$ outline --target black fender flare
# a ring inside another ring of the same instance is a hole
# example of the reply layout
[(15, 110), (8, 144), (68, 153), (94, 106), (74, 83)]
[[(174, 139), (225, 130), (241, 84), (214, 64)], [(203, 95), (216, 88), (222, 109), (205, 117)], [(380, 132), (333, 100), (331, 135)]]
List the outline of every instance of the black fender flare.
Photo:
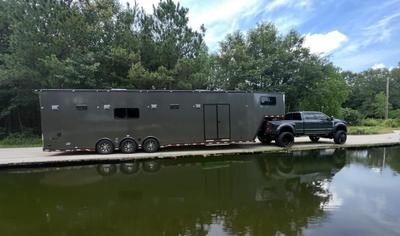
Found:
[(276, 130), (276, 135), (278, 135), (282, 132), (284, 131), (287, 132), (291, 132), (294, 136), (295, 132), (295, 129), (293, 125), (291, 124), (281, 124)]
[(347, 134), (347, 130), (348, 130), (346, 125), (343, 123), (338, 123), (334, 125), (333, 133), (336, 133), (338, 129), (339, 130), (344, 130)]

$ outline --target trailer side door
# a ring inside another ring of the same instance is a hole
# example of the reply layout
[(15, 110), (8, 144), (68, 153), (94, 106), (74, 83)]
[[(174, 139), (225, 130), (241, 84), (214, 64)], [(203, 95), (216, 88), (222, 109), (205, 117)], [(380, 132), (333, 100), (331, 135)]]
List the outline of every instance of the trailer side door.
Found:
[(203, 104), (204, 111), (204, 120), (204, 140), (213, 140), (230, 139), (230, 104)]

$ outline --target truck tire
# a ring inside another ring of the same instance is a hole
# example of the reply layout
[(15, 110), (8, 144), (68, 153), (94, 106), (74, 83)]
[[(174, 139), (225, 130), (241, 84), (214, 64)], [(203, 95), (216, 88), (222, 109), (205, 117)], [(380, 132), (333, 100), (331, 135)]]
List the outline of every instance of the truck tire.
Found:
[(148, 138), (143, 142), (142, 147), (145, 152), (152, 153), (158, 151), (160, 146), (159, 145), (159, 141), (154, 138)]
[(319, 141), (320, 137), (316, 136), (309, 136), (310, 140), (314, 143), (317, 143)]
[(137, 149), (137, 145), (135, 141), (131, 139), (126, 139), (121, 142), (120, 147), (121, 152), (126, 153), (134, 153)]
[(257, 137), (262, 144), (267, 145), (271, 143), (272, 139), (270, 136), (262, 135), (261, 135)]
[(113, 153), (114, 149), (114, 145), (113, 144), (110, 140), (104, 139), (102, 140), (100, 140), (96, 145), (96, 152), (99, 154), (109, 154)]
[(284, 132), (280, 133), (276, 140), (277, 145), (281, 147), (289, 147), (293, 145), (294, 143), (294, 135), (290, 132)]
[(337, 144), (344, 144), (346, 142), (347, 138), (347, 134), (346, 132), (342, 130), (338, 130), (334, 135), (334, 142)]

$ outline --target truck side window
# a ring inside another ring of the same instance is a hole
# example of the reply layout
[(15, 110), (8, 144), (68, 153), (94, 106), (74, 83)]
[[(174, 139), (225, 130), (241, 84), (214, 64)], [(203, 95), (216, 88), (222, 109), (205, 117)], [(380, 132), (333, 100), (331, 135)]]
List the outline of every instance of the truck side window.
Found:
[(114, 118), (117, 119), (128, 119), (139, 118), (139, 109), (137, 108), (115, 108), (114, 111)]
[(293, 113), (293, 120), (302, 120), (301, 115), (300, 113)]
[(260, 105), (264, 106), (269, 105), (276, 105), (276, 97), (268, 96), (261, 96), (260, 99)]
[(305, 120), (312, 120), (316, 119), (315, 115), (311, 113), (304, 113), (303, 115)]

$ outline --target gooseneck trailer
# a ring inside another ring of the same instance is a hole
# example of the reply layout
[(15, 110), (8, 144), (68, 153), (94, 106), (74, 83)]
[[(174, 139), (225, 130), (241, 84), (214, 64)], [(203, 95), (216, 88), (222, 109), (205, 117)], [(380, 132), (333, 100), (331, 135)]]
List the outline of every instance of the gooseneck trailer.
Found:
[(266, 116), (280, 116), (285, 113), (284, 94), (280, 93), (258, 93), (231, 91), (216, 91), (196, 90), (192, 91), (172, 90), (129, 90), (121, 89), (97, 90), (71, 89), (67, 90), (57, 89), (43, 89), (35, 91), (39, 94), (44, 151), (77, 151), (84, 150), (107, 154), (119, 150), (126, 153), (132, 153), (138, 149), (142, 149), (147, 152), (156, 152), (160, 147), (238, 143), (242, 142), (255, 141), (259, 129)]

